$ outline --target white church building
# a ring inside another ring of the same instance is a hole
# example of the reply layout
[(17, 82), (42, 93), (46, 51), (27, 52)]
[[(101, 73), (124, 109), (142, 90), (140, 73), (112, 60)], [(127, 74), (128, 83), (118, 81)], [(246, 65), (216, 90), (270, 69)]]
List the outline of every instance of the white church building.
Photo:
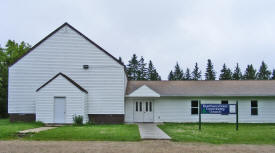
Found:
[[(232, 80), (222, 81), (218, 80), (214, 81), (131, 81), (127, 80), (125, 66), (109, 53), (66, 22), (58, 28), (32, 47), (28, 52), (9, 67), (8, 98), (8, 110), (11, 121), (41, 121), (45, 123), (72, 123), (74, 114), (83, 116), (85, 122), (91, 120), (96, 123), (150, 122), (198, 122), (199, 101), (203, 104), (235, 104), (237, 100), (239, 104), (239, 122), (244, 123), (275, 123), (275, 81), (271, 80), (246, 80), (236, 81)], [(220, 114), (202, 114), (202, 122), (235, 122), (235, 114), (222, 115)]]

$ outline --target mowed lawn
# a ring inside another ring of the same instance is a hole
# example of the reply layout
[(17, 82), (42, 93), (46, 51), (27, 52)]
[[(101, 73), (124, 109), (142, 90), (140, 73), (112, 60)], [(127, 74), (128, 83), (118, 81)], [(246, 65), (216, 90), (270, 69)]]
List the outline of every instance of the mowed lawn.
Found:
[(68, 141), (75, 140), (79, 140), (83, 141), (87, 140), (106, 141), (135, 141), (140, 140), (140, 137), (137, 125), (120, 124), (118, 125), (95, 125), (73, 126), (66, 126), (60, 127), (46, 131), (43, 131), (25, 138), (23, 139), (30, 140), (70, 140)]
[(40, 127), (42, 125), (38, 123), (26, 123), (22, 122), (10, 123), (9, 119), (0, 119), (0, 140), (4, 140), (15, 139), (17, 138), (16, 134), (18, 131), (34, 128)]
[(165, 132), (175, 141), (190, 142), (200, 142), (218, 144), (275, 144), (275, 124), (239, 124), (239, 131), (235, 131), (235, 124), (219, 123), (218, 124), (214, 123), (206, 123), (202, 124), (202, 129), (200, 132), (198, 129), (198, 124), (192, 123), (167, 123), (158, 126)]

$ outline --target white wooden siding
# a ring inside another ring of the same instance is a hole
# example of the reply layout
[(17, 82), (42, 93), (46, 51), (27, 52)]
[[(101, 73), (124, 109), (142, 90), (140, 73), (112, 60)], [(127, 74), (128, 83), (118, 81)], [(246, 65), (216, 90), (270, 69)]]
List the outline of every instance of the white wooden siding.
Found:
[[(191, 115), (191, 100), (196, 100), (198, 99), (182, 98), (167, 98), (161, 97), (154, 100), (154, 122), (198, 122), (198, 115)], [(244, 123), (275, 123), (275, 99), (265, 98), (258, 99), (256, 98), (242, 98), (238, 99), (239, 103), (239, 122)], [(214, 114), (202, 114), (202, 122), (224, 122), (235, 123), (237, 117), (233, 114), (226, 115)], [(133, 122), (133, 107), (131, 108), (133, 101), (131, 98), (126, 98), (126, 108), (131, 110), (126, 110), (125, 119), (128, 122)], [(237, 99), (229, 98), (231, 99), (212, 98), (210, 99), (201, 99), (201, 104), (221, 104), (221, 100), (228, 100), (230, 104), (235, 104)], [(258, 115), (251, 115), (251, 100), (258, 100)]]
[(86, 113), (84, 108), (86, 101), (85, 102), (86, 93), (83, 92), (67, 80), (62, 76), (59, 76), (56, 78), (36, 93), (36, 119), (37, 121), (41, 121), (45, 123), (54, 123), (54, 97), (65, 97), (65, 123), (73, 123), (73, 115), (79, 115), (83, 116), (84, 120), (84, 122), (87, 122), (87, 113)]
[(125, 117), (124, 121), (127, 122), (133, 122), (134, 120), (134, 115), (133, 117), (134, 109), (134, 104), (133, 100), (127, 99), (125, 103), (125, 116), (123, 117)]
[[(9, 69), (9, 93), (8, 95), (9, 105), (8, 109), (9, 113), (35, 113), (35, 90), (52, 77), (58, 73), (61, 72), (67, 75), (89, 92), (87, 99), (88, 99), (88, 114), (124, 114), (124, 104), (125, 76), (123, 67), (110, 57), (81, 36), (69, 27), (65, 26), (16, 63), (11, 67)], [(84, 65), (89, 65), (89, 69), (85, 70), (81, 67)]]

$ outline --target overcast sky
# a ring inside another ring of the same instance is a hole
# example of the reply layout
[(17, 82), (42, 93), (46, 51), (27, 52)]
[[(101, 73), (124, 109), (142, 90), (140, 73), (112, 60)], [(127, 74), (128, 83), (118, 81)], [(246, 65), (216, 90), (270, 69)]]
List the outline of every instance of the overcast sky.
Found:
[(238, 61), (243, 71), (248, 64), (252, 64), (258, 69), (262, 59), (267, 63), (270, 69), (275, 68), (275, 0), (206, 0), (140, 0), (135, 1), (105, 0), (89, 0), (85, 1), (77, 0), (43, 0), (45, 1), (31, 0), (18, 1), (12, 0), (1, 1), (0, 10), (1, 10), (0, 39), (0, 44), (3, 47), (8, 39), (29, 42), (32, 46), (65, 22), (70, 24), (116, 57), (121, 56), (125, 64), (135, 52), (139, 57), (143, 55), (146, 61), (151, 59), (160, 73), (163, 79), (166, 79), (169, 72), (174, 66), (177, 61), (185, 69), (188, 67), (193, 69), (194, 63), (197, 61), (204, 75), (206, 62), (209, 57), (213, 62), (215, 69), (219, 72), (224, 62), (233, 69)]

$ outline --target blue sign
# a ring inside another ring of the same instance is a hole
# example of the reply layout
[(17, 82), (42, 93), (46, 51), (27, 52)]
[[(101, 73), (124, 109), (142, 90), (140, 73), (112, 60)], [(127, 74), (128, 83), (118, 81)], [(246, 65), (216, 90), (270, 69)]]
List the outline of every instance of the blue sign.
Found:
[(201, 104), (201, 114), (229, 114), (229, 105), (227, 104)]

